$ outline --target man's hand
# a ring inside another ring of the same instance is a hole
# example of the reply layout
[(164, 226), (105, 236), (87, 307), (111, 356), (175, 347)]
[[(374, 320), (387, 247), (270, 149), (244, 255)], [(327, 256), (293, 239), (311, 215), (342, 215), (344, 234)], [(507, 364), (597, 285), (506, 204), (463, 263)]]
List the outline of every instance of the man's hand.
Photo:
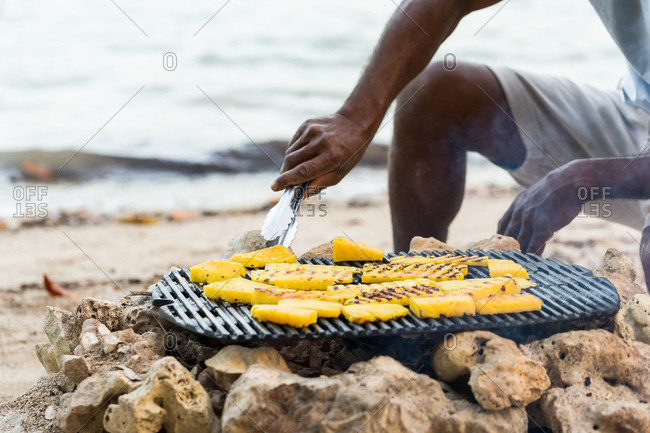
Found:
[(358, 163), (371, 140), (375, 130), (366, 128), (341, 114), (337, 113), (332, 115), (315, 119), (311, 119), (302, 124), (295, 134), (289, 144), (281, 171), (282, 173), (275, 181), (272, 186), (273, 190), (278, 191), (311, 180), (309, 191), (314, 193), (325, 187), (335, 185)]
[(570, 170), (563, 167), (553, 171), (518, 195), (499, 222), (498, 233), (504, 235), (513, 237), (519, 241), (522, 252), (530, 252), (536, 254), (542, 254), (547, 241), (559, 230), (570, 223), (580, 212), (582, 202), (569, 174)]

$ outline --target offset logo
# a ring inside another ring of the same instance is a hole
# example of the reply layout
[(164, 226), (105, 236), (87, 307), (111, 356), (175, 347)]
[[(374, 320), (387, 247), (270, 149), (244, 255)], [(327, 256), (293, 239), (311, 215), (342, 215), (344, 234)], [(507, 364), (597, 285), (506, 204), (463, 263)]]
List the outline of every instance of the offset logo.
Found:
[(177, 57), (175, 53), (171, 52), (168, 52), (163, 55), (163, 68), (168, 71), (173, 71), (176, 69), (177, 65)]
[(314, 190), (310, 187), (308, 187), (307, 195), (312, 194), (308, 199), (302, 202), (296, 213), (296, 217), (324, 217), (328, 215), (327, 208), (327, 203), (322, 201), (325, 194), (325, 190), (322, 190), (313, 194)]
[(47, 204), (44, 200), (45, 196), (47, 196), (48, 188), (47, 186), (25, 185), (27, 186), (15, 186), (13, 190), (13, 198), (16, 203), (15, 213), (13, 215), (14, 218), (44, 218), (48, 216)]
[(595, 201), (596, 200), (607, 200), (611, 195), (611, 187), (605, 186), (607, 187), (580, 187), (577, 191), (577, 195), (579, 200), (586, 203), (582, 203), (579, 216), (582, 217), (587, 217), (610, 218), (612, 214), (611, 203), (607, 202)]

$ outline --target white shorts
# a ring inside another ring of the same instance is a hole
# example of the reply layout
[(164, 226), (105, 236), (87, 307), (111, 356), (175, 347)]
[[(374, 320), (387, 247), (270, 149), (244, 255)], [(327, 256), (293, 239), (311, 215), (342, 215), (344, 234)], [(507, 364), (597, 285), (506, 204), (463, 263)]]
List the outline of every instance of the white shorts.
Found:
[[(527, 152), (523, 164), (510, 172), (514, 179), (523, 186), (529, 186), (557, 167), (577, 159), (604, 157), (627, 157), (650, 152), (650, 113), (625, 103), (621, 91), (603, 91), (588, 85), (579, 85), (566, 78), (524, 72), (505, 67), (488, 66), (501, 84)], [(617, 200), (607, 200), (609, 211), (603, 216), (614, 221), (640, 230), (650, 225), (650, 200)]]

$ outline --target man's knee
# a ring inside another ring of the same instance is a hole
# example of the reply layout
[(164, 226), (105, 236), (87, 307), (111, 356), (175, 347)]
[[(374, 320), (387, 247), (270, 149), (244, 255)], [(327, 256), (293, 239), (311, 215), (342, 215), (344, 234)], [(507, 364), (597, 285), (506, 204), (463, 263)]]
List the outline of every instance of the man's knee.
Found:
[(431, 64), (406, 86), (396, 99), (396, 119), (417, 113), (447, 113), (463, 105), (458, 103), (468, 94), (468, 90), (474, 90), (476, 82), (471, 79), (475, 74), (474, 69), (484, 67), (470, 64), (456, 64), (453, 68), (441, 60)]

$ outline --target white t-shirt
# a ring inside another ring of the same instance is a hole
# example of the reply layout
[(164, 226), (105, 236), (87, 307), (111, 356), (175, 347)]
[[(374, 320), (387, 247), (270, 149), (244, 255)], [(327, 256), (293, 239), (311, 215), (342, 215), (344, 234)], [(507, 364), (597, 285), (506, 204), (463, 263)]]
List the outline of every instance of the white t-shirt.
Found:
[(590, 0), (598, 15), (619, 48), (626, 58), (628, 65), (628, 70), (622, 82), (622, 88), (626, 102), (650, 112), (650, 0)]

